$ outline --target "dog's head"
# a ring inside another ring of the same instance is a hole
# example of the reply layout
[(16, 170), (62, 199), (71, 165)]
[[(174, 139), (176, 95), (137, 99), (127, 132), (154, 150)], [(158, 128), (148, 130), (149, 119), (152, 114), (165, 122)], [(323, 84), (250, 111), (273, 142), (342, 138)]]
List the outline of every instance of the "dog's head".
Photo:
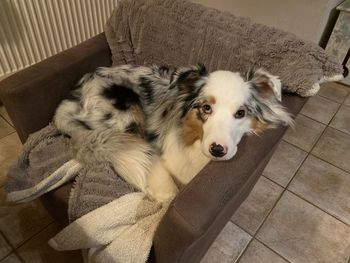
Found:
[(211, 159), (216, 160), (227, 160), (231, 158), (236, 154), (238, 145), (243, 135), (247, 133), (259, 133), (266, 129), (276, 127), (281, 124), (288, 125), (293, 123), (291, 116), (281, 105), (281, 83), (278, 77), (272, 75), (261, 69), (249, 71), (246, 77), (242, 77), (239, 73), (235, 73), (228, 71), (218, 71), (208, 74), (203, 70), (203, 67), (199, 67), (197, 72), (192, 69), (190, 73), (183, 72), (183, 78), (178, 77), (178, 81), (182, 82), (183, 89), (190, 89), (198, 95), (191, 101), (191, 106), (186, 112), (183, 124), (183, 135), (185, 144), (190, 145), (199, 139), (201, 143), (202, 152)]

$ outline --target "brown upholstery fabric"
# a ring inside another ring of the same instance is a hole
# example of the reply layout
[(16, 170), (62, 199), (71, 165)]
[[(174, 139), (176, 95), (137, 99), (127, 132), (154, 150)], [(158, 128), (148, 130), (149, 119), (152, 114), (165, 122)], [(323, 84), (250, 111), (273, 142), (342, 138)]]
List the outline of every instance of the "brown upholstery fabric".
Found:
[[(226, 223), (246, 197), (258, 179), (271, 154), (282, 136), (285, 128), (270, 130), (260, 137), (254, 136), (247, 137), (240, 143), (238, 153), (233, 160), (221, 163), (215, 162), (210, 163), (175, 199), (161, 223), (155, 237), (154, 244), (154, 252), (149, 262), (167, 263), (176, 262), (198, 262)], [(103, 33), (94, 38), (18, 73), (0, 83), (0, 96), (13, 121), (23, 143), (30, 133), (38, 130), (47, 125), (52, 118), (55, 109), (60, 102), (83, 74), (94, 69), (99, 66), (110, 66), (110, 52)], [(41, 198), (49, 211), (54, 217), (63, 224), (67, 224), (67, 205), (71, 184), (67, 184), (47, 194)], [(294, 95), (283, 95), (283, 101), (292, 113), (297, 114), (306, 100)]]
[(86, 73), (93, 71), (99, 66), (111, 66), (111, 55), (104, 33), (99, 35), (77, 46), (58, 54), (13, 75), (0, 82), (0, 98), (4, 104), (15, 126), (17, 132), (22, 142), (26, 140), (29, 134), (34, 132), (46, 126), (51, 120), (55, 110), (62, 99), (66, 97), (69, 90), (73, 88), (79, 79)]

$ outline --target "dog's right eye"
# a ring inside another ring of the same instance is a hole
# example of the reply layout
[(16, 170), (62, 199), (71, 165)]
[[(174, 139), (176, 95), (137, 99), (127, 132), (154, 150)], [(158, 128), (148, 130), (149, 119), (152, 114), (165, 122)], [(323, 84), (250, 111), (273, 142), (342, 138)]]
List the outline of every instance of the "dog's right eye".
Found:
[(212, 113), (212, 109), (210, 105), (208, 104), (204, 104), (202, 107), (203, 112), (206, 114), (211, 114)]
[(237, 111), (234, 116), (235, 118), (240, 119), (244, 117), (245, 115), (245, 110), (243, 109), (241, 109)]

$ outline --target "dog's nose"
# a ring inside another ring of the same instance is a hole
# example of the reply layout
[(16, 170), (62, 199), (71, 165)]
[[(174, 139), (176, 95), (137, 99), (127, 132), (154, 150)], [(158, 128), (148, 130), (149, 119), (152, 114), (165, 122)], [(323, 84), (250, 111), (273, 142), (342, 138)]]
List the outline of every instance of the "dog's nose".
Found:
[(209, 150), (211, 154), (215, 157), (224, 157), (222, 156), (226, 155), (227, 151), (227, 147), (225, 146), (219, 145), (221, 144), (212, 143)]

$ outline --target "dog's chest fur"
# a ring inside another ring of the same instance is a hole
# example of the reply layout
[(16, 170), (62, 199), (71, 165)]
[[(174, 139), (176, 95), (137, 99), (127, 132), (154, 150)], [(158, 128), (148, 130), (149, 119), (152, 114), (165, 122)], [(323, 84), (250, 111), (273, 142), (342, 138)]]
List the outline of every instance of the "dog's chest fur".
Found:
[(171, 174), (178, 184), (185, 185), (190, 182), (193, 177), (211, 160), (203, 154), (200, 148), (200, 142), (198, 139), (194, 144), (187, 146), (179, 143), (178, 136), (178, 132), (174, 127), (167, 135), (164, 140), (163, 153), (161, 156), (161, 160), (166, 168)]

